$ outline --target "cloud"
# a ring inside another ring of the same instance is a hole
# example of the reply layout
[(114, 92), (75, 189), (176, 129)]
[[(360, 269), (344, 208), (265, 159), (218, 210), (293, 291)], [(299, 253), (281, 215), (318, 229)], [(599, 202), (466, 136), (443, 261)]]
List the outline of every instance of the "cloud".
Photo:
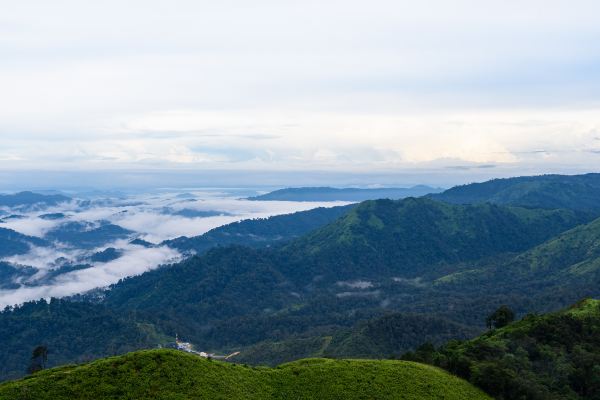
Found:
[(369, 281), (357, 280), (355, 281), (340, 281), (336, 282), (336, 285), (341, 287), (345, 287), (353, 289), (367, 289), (373, 287), (373, 283)]
[[(85, 253), (84, 251), (77, 249), (50, 247), (40, 247), (34, 246), (28, 253), (24, 254), (11, 256), (3, 259), (5, 261), (15, 264), (35, 267), (40, 270), (45, 271), (55, 266), (54, 264), (57, 259), (62, 258), (68, 261), (73, 262), (81, 258)], [(39, 275), (34, 278), (40, 277)]]
[(6, 220), (6, 222), (0, 225), (2, 227), (14, 230), (20, 233), (30, 236), (43, 237), (45, 233), (57, 226), (62, 222), (58, 220), (50, 220), (38, 218), (35, 216), (27, 216), (24, 218)]
[(300, 5), (287, 2), (257, 1), (250, 7), (240, 0), (214, 3), (188, 1), (106, 2), (99, 8), (64, 0), (49, 6), (39, 4), (35, 11), (44, 15), (42, 24), (29, 7), (15, 1), (3, 9), (0, 78), (0, 133), (3, 139), (0, 167), (8, 169), (80, 169), (171, 168), (299, 170), (338, 169), (347, 171), (406, 170), (437, 159), (456, 158), (468, 162), (509, 164), (526, 167), (533, 162), (539, 169), (577, 165), (577, 157), (557, 155), (545, 160), (520, 157), (562, 135), (564, 142), (578, 141), (584, 131), (599, 131), (597, 115), (600, 102), (600, 60), (596, 47), (600, 33), (598, 2), (579, 0), (570, 3), (529, 1), (525, 4), (465, 1), (421, 3), (391, 0), (306, 2)]
[(154, 248), (146, 248), (139, 246), (130, 246), (120, 258), (103, 264), (99, 263), (89, 268), (60, 275), (52, 284), (39, 286), (25, 287), (13, 290), (0, 290), (0, 307), (17, 304), (34, 299), (56, 297), (62, 297), (84, 292), (92, 289), (109, 285), (129, 276), (137, 275), (163, 264), (169, 263), (179, 260), (179, 252), (165, 246)]
[(488, 164), (484, 164), (480, 165), (474, 164), (476, 165), (455, 165), (447, 166), (446, 168), (450, 169), (459, 170), (464, 170), (466, 171), (476, 169), (490, 169), (498, 167), (496, 165)]
[[(87, 204), (77, 200), (53, 207), (45, 211), (68, 213), (67, 219), (47, 220), (37, 218), (38, 212), (33, 212), (22, 219), (11, 220), (10, 227), (25, 233), (42, 237), (49, 229), (60, 229), (61, 224), (70, 221), (91, 223), (104, 220), (136, 232), (141, 238), (155, 243), (181, 236), (196, 236), (221, 225), (249, 218), (260, 218), (310, 209), (321, 206), (329, 207), (348, 203), (340, 202), (288, 202), (250, 201), (229, 197), (218, 190), (187, 190), (191, 198), (182, 199), (177, 193), (164, 192), (105, 198), (97, 197)], [(47, 247), (32, 247), (28, 253), (7, 257), (2, 260), (16, 265), (33, 266), (39, 271), (27, 281), (28, 285), (17, 289), (0, 291), (0, 307), (40, 298), (67, 296), (112, 284), (125, 277), (137, 275), (161, 265), (179, 260), (181, 256), (177, 251), (164, 246), (148, 248), (131, 244), (128, 239), (118, 239), (93, 249), (86, 250), (64, 244), (54, 243)], [(216, 216), (187, 218), (183, 216), (163, 214), (165, 207), (174, 210), (214, 211), (224, 213)], [(122, 254), (118, 259), (104, 263), (90, 261), (91, 255), (110, 247), (118, 248)], [(90, 265), (90, 267), (57, 275), (48, 282), (48, 273), (65, 264), (78, 265)]]
[[(181, 236), (197, 236), (217, 227), (244, 219), (255, 218), (260, 218), (306, 210), (322, 206), (329, 207), (337, 205), (348, 204), (343, 202), (274, 202), (250, 201), (227, 198), (194, 201), (176, 202), (169, 205), (172, 209), (190, 209), (200, 211), (211, 211), (222, 212), (227, 215), (214, 216), (199, 218), (188, 218), (176, 215), (164, 215), (161, 208), (149, 208), (114, 215), (108, 218), (114, 223), (127, 229), (142, 233), (143, 239), (156, 243), (168, 239)], [(156, 202), (154, 207), (158, 206), (164, 202)]]

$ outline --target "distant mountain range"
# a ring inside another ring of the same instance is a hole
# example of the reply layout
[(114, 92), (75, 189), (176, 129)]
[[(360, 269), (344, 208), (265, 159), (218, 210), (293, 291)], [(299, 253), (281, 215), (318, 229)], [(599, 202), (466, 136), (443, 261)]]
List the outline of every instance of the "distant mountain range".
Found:
[(71, 201), (71, 198), (59, 194), (47, 195), (27, 191), (11, 194), (0, 194), (0, 206), (14, 207), (17, 206), (30, 206), (40, 204), (47, 206), (55, 205), (66, 202)]
[(261, 195), (247, 198), (248, 200), (307, 201), (344, 201), (355, 202), (378, 199), (400, 199), (408, 197), (420, 197), (432, 193), (440, 193), (443, 189), (420, 185), (409, 188), (374, 188), (370, 189), (350, 188), (314, 187), (288, 188), (278, 190)]

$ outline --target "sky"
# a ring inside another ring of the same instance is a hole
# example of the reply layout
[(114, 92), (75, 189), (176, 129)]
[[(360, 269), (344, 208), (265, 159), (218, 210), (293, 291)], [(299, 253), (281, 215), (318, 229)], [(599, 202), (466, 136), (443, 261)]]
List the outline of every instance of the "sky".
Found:
[(492, 177), (544, 173), (576, 173), (600, 171), (600, 3), (596, 1), (389, 1), (385, 0), (271, 1), (106, 0), (101, 2), (4, 0), (0, 17), (0, 187), (70, 185), (125, 185), (149, 175), (148, 185), (201, 183), (217, 185), (264, 184), (403, 185), (424, 183), (444, 186)]

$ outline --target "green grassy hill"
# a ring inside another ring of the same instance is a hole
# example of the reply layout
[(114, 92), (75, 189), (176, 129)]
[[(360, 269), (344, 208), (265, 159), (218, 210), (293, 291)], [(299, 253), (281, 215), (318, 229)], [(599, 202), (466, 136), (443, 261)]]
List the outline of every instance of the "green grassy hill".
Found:
[(519, 321), (491, 331), (472, 340), (464, 342), (452, 342), (444, 346), (437, 351), (411, 353), (406, 355), (406, 359), (432, 363), (467, 379), (487, 392), (500, 399), (551, 400), (574, 400), (579, 399), (594, 400), (600, 398), (600, 300), (586, 299), (567, 309), (557, 312), (541, 315), (529, 315)]
[(283, 365), (274, 369), (264, 367), (254, 368), (241, 365), (208, 360), (175, 350), (146, 350), (104, 359), (83, 365), (62, 367), (39, 372), (29, 378), (0, 385), (0, 399), (18, 400), (23, 399), (187, 399), (349, 399), (449, 399), (463, 399), (467, 400), (490, 399), (486, 395), (466, 382), (437, 368), (412, 362), (388, 361), (307, 359)]

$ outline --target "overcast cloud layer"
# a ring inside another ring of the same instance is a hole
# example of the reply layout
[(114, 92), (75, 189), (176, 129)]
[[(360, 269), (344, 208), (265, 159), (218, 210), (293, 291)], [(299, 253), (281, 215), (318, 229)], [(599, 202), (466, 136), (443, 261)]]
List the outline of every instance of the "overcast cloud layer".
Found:
[(25, 0), (4, 3), (0, 17), (0, 169), (103, 169), (144, 168), (297, 171), (375, 171), (410, 172), (485, 167), (495, 171), (560, 172), (591, 170), (600, 167), (600, 4), (596, 1), (422, 1), (221, 1), (33, 1)]

